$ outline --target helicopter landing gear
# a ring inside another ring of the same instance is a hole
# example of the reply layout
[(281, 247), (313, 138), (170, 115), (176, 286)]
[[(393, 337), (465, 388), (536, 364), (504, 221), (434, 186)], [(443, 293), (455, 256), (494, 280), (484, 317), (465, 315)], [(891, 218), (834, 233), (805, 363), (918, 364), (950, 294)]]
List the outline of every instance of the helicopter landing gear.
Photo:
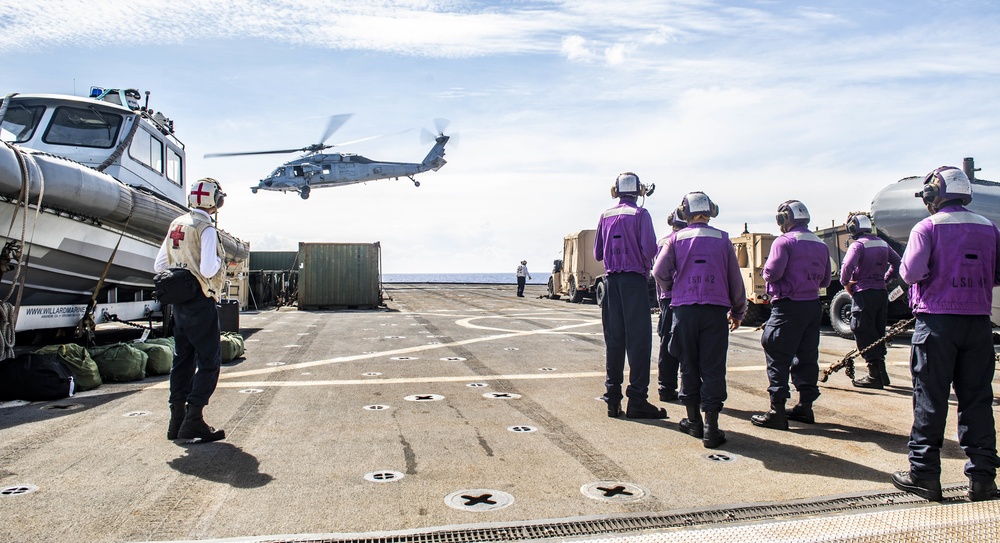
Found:
[(303, 186), (300, 190), (300, 197), (304, 200), (309, 198), (310, 192), (310, 187), (306, 186)]
[(256, 187), (252, 187), (251, 190), (253, 194), (256, 194), (258, 192), (258, 188)]
[(407, 177), (413, 182), (415, 187), (419, 187), (420, 186), (420, 182), (416, 180), (413, 176), (408, 175)]

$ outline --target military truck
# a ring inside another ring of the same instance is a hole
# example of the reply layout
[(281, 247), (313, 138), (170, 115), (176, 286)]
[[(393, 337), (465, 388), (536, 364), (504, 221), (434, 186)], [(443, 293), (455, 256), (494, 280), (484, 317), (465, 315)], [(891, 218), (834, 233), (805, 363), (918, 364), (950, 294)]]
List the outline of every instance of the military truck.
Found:
[(761, 273), (775, 236), (768, 233), (752, 233), (748, 231), (745, 224), (745, 231), (739, 236), (730, 238), (735, 250), (743, 279), (748, 304), (743, 323), (750, 325), (757, 325), (766, 321), (770, 314), (770, 301), (766, 289), (766, 284)]
[(603, 301), (605, 290), (604, 276), (605, 272), (604, 265), (593, 257), (593, 249), (597, 230), (587, 229), (568, 234), (564, 239), (562, 259), (555, 260), (552, 273), (547, 284), (547, 294), (550, 299), (558, 299), (565, 294), (570, 302), (579, 303), (586, 299), (593, 299), (600, 305)]

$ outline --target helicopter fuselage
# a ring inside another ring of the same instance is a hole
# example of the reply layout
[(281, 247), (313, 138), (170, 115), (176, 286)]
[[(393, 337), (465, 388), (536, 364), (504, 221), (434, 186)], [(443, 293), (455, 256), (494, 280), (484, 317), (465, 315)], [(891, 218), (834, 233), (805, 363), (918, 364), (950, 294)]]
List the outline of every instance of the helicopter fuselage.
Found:
[(424, 160), (420, 163), (390, 162), (378, 162), (356, 154), (336, 153), (315, 153), (287, 162), (277, 168), (251, 190), (255, 193), (259, 190), (290, 192), (298, 192), (303, 199), (308, 198), (311, 189), (354, 184), (383, 179), (406, 177), (412, 180), (416, 187), (420, 185), (412, 176), (425, 172), (439, 170), (446, 162), (443, 157), (445, 144), (448, 140), (448, 136), (441, 136), (436, 139), (437, 143)]

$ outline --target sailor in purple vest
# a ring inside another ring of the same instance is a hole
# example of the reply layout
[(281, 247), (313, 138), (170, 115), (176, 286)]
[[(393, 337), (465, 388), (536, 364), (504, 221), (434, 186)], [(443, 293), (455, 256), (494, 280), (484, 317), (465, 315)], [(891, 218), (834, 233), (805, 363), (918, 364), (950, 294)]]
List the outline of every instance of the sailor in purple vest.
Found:
[[(872, 233), (872, 223), (870, 217), (856, 212), (847, 219), (847, 230), (855, 241), (849, 247), (843, 260), (840, 272), (840, 282), (852, 298), (850, 325), (859, 351), (864, 351), (884, 336), (887, 322), (888, 304), (887, 282), (897, 275), (901, 258), (888, 244)], [(868, 366), (868, 376), (853, 381), (854, 387), (880, 389), (890, 384), (885, 364), (886, 348), (884, 343), (879, 343), (861, 354)]]
[[(810, 424), (815, 422), (812, 404), (820, 395), (817, 384), (820, 330), (822, 312), (819, 291), (829, 285), (831, 280), (831, 267), (828, 246), (808, 228), (810, 216), (805, 204), (797, 200), (789, 200), (778, 205), (776, 221), (782, 233), (773, 243), (762, 273), (772, 305), (771, 317), (764, 323), (761, 344), (765, 352), (769, 385), (770, 409), (766, 413), (752, 416), (751, 421), (754, 425), (787, 431), (789, 419)], [(799, 393), (799, 403), (786, 412), (785, 404), (790, 395), (789, 378)]]
[(597, 229), (594, 250), (595, 260), (604, 262), (607, 290), (601, 309), (603, 329), (606, 348), (606, 399), (609, 417), (618, 417), (621, 413), (623, 375), (626, 355), (629, 363), (629, 384), (625, 390), (629, 400), (625, 414), (630, 418), (667, 418), (666, 411), (651, 404), (647, 399), (650, 376), (651, 338), (652, 334), (648, 282), (652, 261), (657, 251), (656, 237), (650, 213), (637, 204), (637, 198), (651, 192), (633, 172), (626, 172), (619, 175), (611, 189), (612, 198), (619, 198), (619, 203), (602, 214)]
[[(679, 361), (677, 357), (670, 353), (668, 348), (671, 335), (672, 317), (673, 313), (670, 306), (671, 298), (671, 291), (665, 290), (657, 283), (657, 294), (660, 310), (660, 316), (657, 327), (657, 333), (660, 339), (658, 355), (658, 394), (660, 402), (668, 402), (678, 399), (678, 381)], [(682, 218), (680, 207), (668, 217), (668, 224), (672, 229), (672, 233), (657, 242), (661, 248), (668, 240), (673, 238), (676, 232), (686, 227), (688, 223)]]
[(972, 199), (972, 183), (963, 171), (953, 167), (941, 167), (925, 176), (923, 191), (918, 193), (932, 215), (913, 226), (902, 259), (899, 275), (910, 285), (909, 299), (916, 321), (912, 339), (910, 363), (913, 381), (913, 421), (909, 442), (909, 471), (893, 472), (892, 481), (896, 487), (933, 501), (942, 500), (940, 450), (943, 445), (950, 390), (953, 385), (958, 407), (958, 442), (968, 458), (964, 471), (969, 480), (968, 498), (973, 501), (997, 498), (996, 473), (1000, 460), (997, 455), (992, 386), (995, 364), (990, 317), (994, 285), (1000, 285), (1000, 232), (991, 221), (964, 208)]
[[(708, 221), (718, 215), (719, 207), (703, 192), (692, 192), (685, 196), (679, 209), (688, 226), (669, 237), (661, 249), (653, 270), (654, 277), (662, 290), (671, 292), (672, 324), (669, 350), (680, 359), (681, 385), (679, 400), (686, 406), (687, 416), (678, 423), (680, 430), (702, 440), (705, 448), (715, 448), (726, 441), (725, 433), (718, 427), (718, 418), (727, 397), (726, 367), (729, 333), (740, 326), (747, 304), (743, 282), (735, 251), (727, 233), (707, 225)], [(705, 411), (704, 422), (700, 411)]]

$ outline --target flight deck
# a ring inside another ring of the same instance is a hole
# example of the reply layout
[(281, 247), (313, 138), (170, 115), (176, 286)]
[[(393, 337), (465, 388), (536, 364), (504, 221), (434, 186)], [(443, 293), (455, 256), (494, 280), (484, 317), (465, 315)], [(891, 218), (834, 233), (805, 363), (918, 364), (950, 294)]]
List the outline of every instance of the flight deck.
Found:
[[(745, 326), (729, 336), (728, 396), (719, 422), (729, 441), (714, 450), (677, 429), (685, 407), (657, 401), (654, 335), (650, 401), (667, 409), (668, 420), (609, 419), (604, 402), (604, 345), (599, 307), (543, 298), (544, 286), (528, 285), (524, 298), (516, 298), (514, 285), (389, 284), (385, 309), (304, 312), (290, 307), (241, 313), (240, 328), (246, 342), (246, 356), (224, 365), (218, 387), (204, 413), (208, 424), (226, 430), (226, 440), (202, 445), (166, 440), (168, 383), (166, 376), (103, 386), (57, 402), (0, 402), (0, 542), (270, 541), (464, 542), (533, 540), (680, 541), (984, 541), (1000, 539), (1000, 501), (970, 503), (966, 497), (965, 456), (958, 445), (954, 399), (942, 455), (945, 501), (938, 505), (896, 490), (888, 478), (894, 470), (907, 469), (907, 439), (912, 421), (908, 334), (899, 335), (888, 349), (887, 363), (892, 385), (884, 390), (857, 389), (841, 371), (820, 386), (815, 425), (792, 422), (788, 432), (755, 427), (748, 418), (769, 408), (761, 331)], [(821, 370), (844, 357), (855, 345), (824, 326), (820, 346)]]

